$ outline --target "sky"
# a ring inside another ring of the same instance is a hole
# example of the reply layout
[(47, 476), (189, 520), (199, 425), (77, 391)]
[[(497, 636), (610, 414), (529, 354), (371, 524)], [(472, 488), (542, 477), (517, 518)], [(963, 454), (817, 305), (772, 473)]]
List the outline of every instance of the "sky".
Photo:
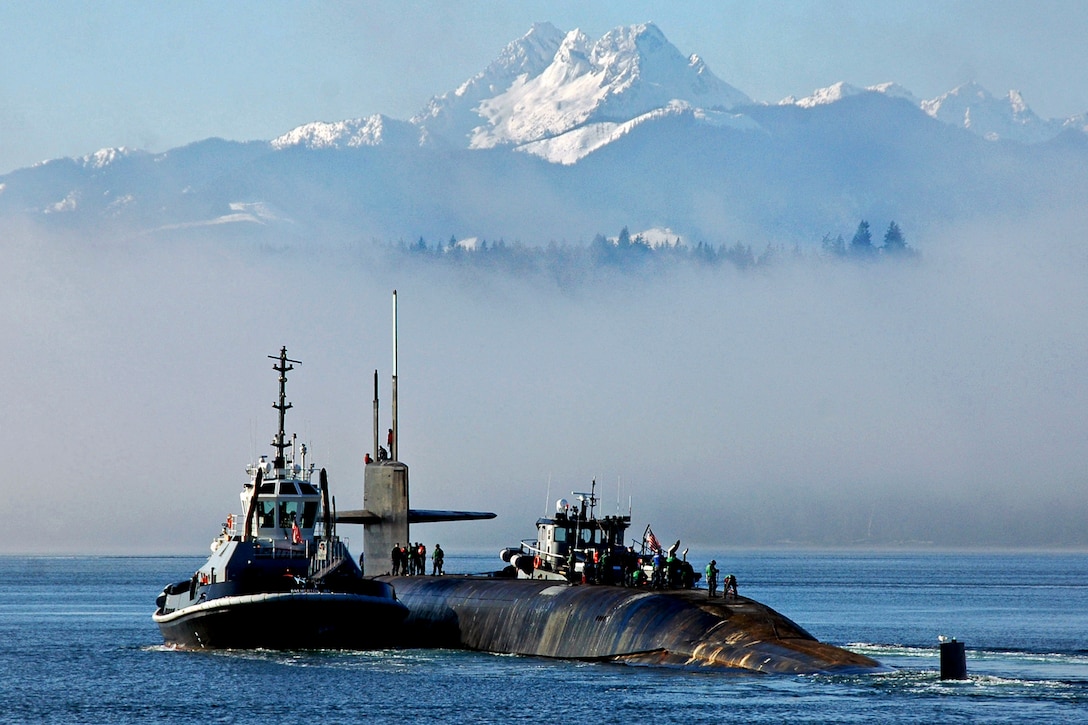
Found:
[[(580, 286), (467, 268), (412, 267), (359, 248), (281, 248), (248, 238), (208, 240), (195, 231), (158, 245), (81, 230), (66, 236), (4, 219), (5, 284), (0, 285), (0, 454), (8, 465), (0, 490), (6, 508), (0, 552), (200, 554), (229, 512), (239, 513), (245, 465), (270, 450), (277, 386), (268, 357), (284, 346), (301, 363), (289, 378), (289, 425), (328, 473), (339, 508), (361, 508), (361, 458), (371, 439), (371, 375), (379, 369), (384, 429), (388, 422), (392, 288), (400, 290), (400, 452), (411, 469), (413, 507), (495, 511), (496, 520), (419, 529), (429, 547), (496, 551), (534, 533), (533, 522), (556, 500), (597, 480), (608, 513), (632, 509), (637, 528), (651, 523), (660, 539), (681, 538), (706, 558), (728, 546), (1088, 546), (1088, 359), (1087, 208), (1052, 200), (1042, 209), (1010, 204), (1010, 216), (934, 226), (916, 265), (791, 264), (755, 271), (680, 269), (657, 276), (606, 274)], [(159, 151), (209, 136), (268, 139), (302, 123), (383, 112), (403, 118), (481, 69), (536, 20), (598, 36), (616, 25), (653, 20), (682, 52), (701, 54), (718, 76), (759, 100), (775, 100), (843, 80), (859, 85), (895, 80), (927, 98), (974, 78), (992, 90), (1017, 87), (1042, 116), (1088, 111), (1084, 82), (1088, 3), (1016, 3), (465, 3), (60, 3), (0, 3), (0, 170), (117, 144)], [(346, 527), (355, 551), (363, 532)]]
[(1081, 70), (1088, 65), (1088, 4), (1077, 0), (999, 0), (891, 2), (885, 0), (653, 2), (418, 1), (330, 2), (264, 1), (149, 3), (133, 0), (0, 2), (0, 173), (61, 156), (81, 156), (106, 147), (124, 146), (157, 152), (209, 137), (237, 140), (271, 139), (299, 125), (317, 120), (334, 121), (381, 113), (406, 120), (432, 97), (450, 91), (479, 71), (535, 22), (548, 21), (564, 30), (579, 28), (595, 39), (616, 26), (653, 21), (683, 54), (699, 54), (719, 77), (759, 101), (774, 102), (842, 81), (861, 86), (895, 80), (921, 98), (932, 98), (974, 79), (998, 96), (1017, 88), (1040, 117), (1063, 118), (1088, 111), (1088, 84)]

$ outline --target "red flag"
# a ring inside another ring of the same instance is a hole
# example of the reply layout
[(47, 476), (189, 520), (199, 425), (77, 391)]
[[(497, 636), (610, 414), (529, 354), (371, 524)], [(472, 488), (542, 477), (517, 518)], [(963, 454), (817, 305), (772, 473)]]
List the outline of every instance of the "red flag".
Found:
[(645, 539), (652, 551), (660, 551), (662, 547), (661, 546), (652, 531), (648, 525), (646, 532)]
[(302, 544), (302, 536), (299, 528), (297, 523), (292, 522), (292, 542), (295, 544)]

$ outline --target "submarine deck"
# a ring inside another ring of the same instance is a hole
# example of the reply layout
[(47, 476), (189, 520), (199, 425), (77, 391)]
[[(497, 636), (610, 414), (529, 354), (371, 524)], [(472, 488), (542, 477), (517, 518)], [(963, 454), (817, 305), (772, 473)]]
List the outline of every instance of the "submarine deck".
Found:
[(482, 651), (584, 660), (613, 660), (645, 664), (767, 672), (807, 673), (875, 670), (881, 666), (873, 659), (821, 642), (791, 620), (771, 608), (747, 597), (710, 598), (705, 590), (653, 590), (604, 585), (572, 585), (552, 581), (456, 576), (380, 577), (395, 586), (398, 598), (410, 609), (404, 632), (408, 646), (465, 648)]

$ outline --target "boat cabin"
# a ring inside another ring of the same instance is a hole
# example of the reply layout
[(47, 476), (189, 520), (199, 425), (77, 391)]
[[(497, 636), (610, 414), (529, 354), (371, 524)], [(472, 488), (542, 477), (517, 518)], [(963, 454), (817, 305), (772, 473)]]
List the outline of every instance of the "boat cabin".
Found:
[[(240, 495), (243, 513), (239, 524), (245, 522), (250, 504), (256, 505), (250, 531), (245, 533), (259, 540), (288, 541), (297, 544), (314, 539), (322, 497), (319, 488), (312, 483), (313, 468), (287, 462), (283, 468), (277, 468), (263, 455), (260, 461), (247, 467), (252, 480), (245, 485)], [(258, 471), (262, 474), (255, 502), (253, 496), (253, 487), (257, 480)], [(303, 460), (306, 454), (303, 446)]]
[(566, 498), (556, 501), (556, 510), (553, 517), (543, 517), (537, 520), (537, 536), (535, 542), (527, 541), (522, 543), (522, 550), (529, 550), (533, 555), (533, 569), (557, 572), (575, 572), (580, 570), (587, 552), (613, 552), (623, 547), (625, 533), (631, 522), (631, 515), (620, 515), (597, 518), (594, 513), (597, 502), (594, 483), (590, 493), (573, 493), (577, 498), (577, 504), (571, 504)]

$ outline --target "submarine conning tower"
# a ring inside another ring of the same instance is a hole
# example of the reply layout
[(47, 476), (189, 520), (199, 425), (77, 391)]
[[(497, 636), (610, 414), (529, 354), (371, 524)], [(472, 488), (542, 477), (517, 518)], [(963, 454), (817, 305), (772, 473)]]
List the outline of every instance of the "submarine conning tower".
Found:
[(364, 520), (364, 553), (369, 560), (366, 564), (366, 573), (380, 573), (388, 570), (390, 551), (398, 544), (404, 546), (409, 545), (409, 499), (408, 466), (400, 461), (387, 460), (371, 463), (365, 466), (363, 500), (364, 512), (371, 515)]
[(367, 459), (364, 472), (363, 509), (340, 512), (336, 516), (336, 522), (364, 525), (364, 557), (362, 561), (364, 574), (369, 576), (387, 574), (391, 571), (391, 550), (398, 545), (408, 546), (411, 542), (409, 524), (415, 523), (494, 519), (496, 514), (489, 512), (409, 509), (409, 467), (398, 459), (398, 446), (399, 440), (397, 394), (397, 292), (393, 290), (392, 426), (388, 433), (388, 451), (379, 445), (378, 371), (374, 371), (373, 424), (373, 446), (377, 460)]

